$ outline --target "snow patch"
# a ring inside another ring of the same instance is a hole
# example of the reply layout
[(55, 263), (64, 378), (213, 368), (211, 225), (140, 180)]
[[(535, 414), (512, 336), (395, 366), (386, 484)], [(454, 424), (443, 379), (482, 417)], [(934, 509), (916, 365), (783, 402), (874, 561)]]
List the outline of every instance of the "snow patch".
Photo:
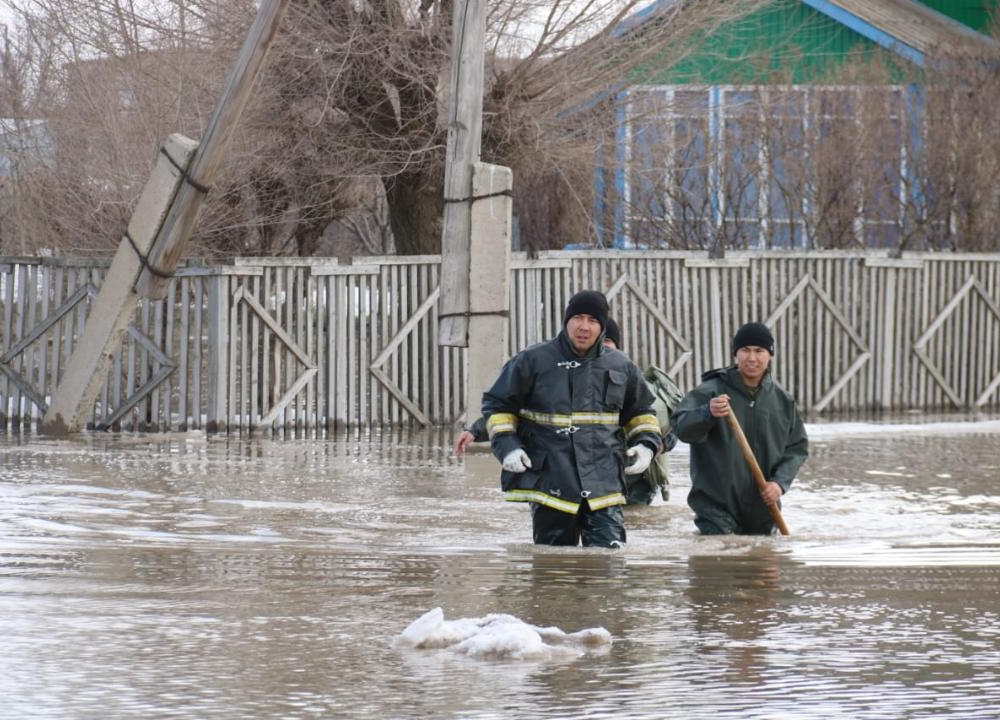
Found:
[(395, 640), (396, 646), (424, 649), (442, 649), (480, 659), (499, 659), (532, 660), (579, 656), (591, 650), (607, 649), (613, 643), (610, 633), (604, 628), (591, 628), (569, 634), (556, 627), (540, 627), (528, 624), (513, 616), (505, 614), (490, 614), (480, 618), (464, 618), (446, 621), (441, 607), (432, 609), (410, 624)]
[(824, 438), (835, 438), (895, 434), (955, 435), (968, 434), (989, 434), (1000, 433), (1000, 420), (983, 420), (979, 421), (950, 421), (919, 423), (876, 423), (854, 422), (806, 423), (805, 427), (810, 440)]

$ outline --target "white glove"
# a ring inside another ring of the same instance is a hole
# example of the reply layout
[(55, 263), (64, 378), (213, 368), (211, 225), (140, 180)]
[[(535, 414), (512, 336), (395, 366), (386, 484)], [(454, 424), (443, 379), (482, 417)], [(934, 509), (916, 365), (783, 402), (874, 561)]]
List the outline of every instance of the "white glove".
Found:
[(514, 473), (522, 473), (532, 466), (531, 460), (527, 454), (521, 447), (508, 453), (504, 458), (502, 462), (503, 469)]
[(627, 450), (626, 455), (630, 458), (634, 458), (633, 462), (625, 468), (624, 472), (628, 475), (640, 474), (647, 469), (653, 457), (653, 451), (643, 444), (637, 444)]

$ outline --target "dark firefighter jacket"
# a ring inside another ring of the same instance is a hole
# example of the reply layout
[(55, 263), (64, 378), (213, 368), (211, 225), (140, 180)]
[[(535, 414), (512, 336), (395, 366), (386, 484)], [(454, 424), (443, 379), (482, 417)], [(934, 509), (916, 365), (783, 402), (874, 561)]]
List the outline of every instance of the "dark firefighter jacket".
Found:
[(473, 435), (473, 442), (484, 442), (490, 438), (486, 427), (486, 418), (481, 416), (469, 427), (465, 429)]
[(708, 405), (711, 398), (726, 394), (766, 479), (776, 481), (786, 493), (808, 454), (808, 442), (805, 429), (793, 398), (773, 380), (769, 372), (764, 377), (755, 398), (751, 398), (736, 367), (705, 372), (701, 384), (687, 394), (672, 415), (673, 430), (678, 438), (692, 445), (690, 465), (692, 486), (687, 502), (698, 516), (713, 519), (722, 510), (749, 530), (774, 524), (769, 511), (764, 503), (739, 445), (725, 419), (711, 417)]
[(626, 445), (645, 444), (655, 453), (660, 447), (659, 425), (652, 409), (653, 398), (636, 366), (622, 352), (604, 347), (600, 340), (584, 358), (575, 353), (564, 329), (556, 339), (533, 346), (516, 355), (505, 365), (494, 385), (483, 396), (483, 409), (494, 455), (502, 461), (509, 452), (523, 447), (533, 464), (525, 473), (502, 472), (501, 483), (507, 500), (536, 502), (575, 515), (585, 499), (591, 511), (625, 503), (623, 476)]

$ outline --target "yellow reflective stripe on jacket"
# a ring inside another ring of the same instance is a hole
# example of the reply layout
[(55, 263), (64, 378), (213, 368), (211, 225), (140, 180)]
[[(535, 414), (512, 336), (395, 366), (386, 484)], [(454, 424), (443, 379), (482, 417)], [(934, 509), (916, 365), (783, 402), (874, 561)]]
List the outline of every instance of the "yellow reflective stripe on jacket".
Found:
[(574, 412), (570, 414), (557, 414), (541, 413), (526, 409), (522, 409), (517, 413), (521, 417), (539, 424), (560, 427), (566, 427), (582, 425), (618, 425), (620, 415), (616, 412)]
[(513, 489), (505, 492), (505, 500), (515, 502), (534, 502), (543, 505), (571, 514), (577, 514), (579, 508), (579, 504), (560, 499), (543, 492), (535, 490), (517, 489)]
[(625, 496), (619, 492), (597, 498), (588, 498), (587, 501), (591, 510), (597, 510), (611, 506), (626, 504), (627, 500)]
[(509, 413), (495, 413), (488, 418), (487, 425), (487, 431), (491, 440), (496, 433), (510, 432), (515, 432), (517, 425), (517, 416)]
[(625, 425), (626, 437), (630, 438), (639, 433), (646, 432), (651, 432), (658, 435), (660, 432), (660, 427), (656, 415), (652, 414), (643, 414), (634, 417)]

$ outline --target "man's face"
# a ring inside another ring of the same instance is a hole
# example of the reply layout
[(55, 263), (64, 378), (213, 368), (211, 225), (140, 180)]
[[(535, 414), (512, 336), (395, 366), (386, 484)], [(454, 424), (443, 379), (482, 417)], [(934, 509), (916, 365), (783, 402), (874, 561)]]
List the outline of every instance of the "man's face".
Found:
[(608, 348), (613, 349), (618, 349), (616, 343), (606, 336), (603, 341), (603, 345)]
[(736, 363), (738, 371), (748, 385), (757, 386), (767, 370), (772, 357), (766, 348), (755, 346), (745, 346), (738, 349), (736, 355)]
[(571, 317), (566, 326), (570, 341), (575, 351), (579, 354), (585, 354), (594, 346), (601, 334), (602, 329), (599, 321), (591, 315), (585, 314), (579, 314)]

